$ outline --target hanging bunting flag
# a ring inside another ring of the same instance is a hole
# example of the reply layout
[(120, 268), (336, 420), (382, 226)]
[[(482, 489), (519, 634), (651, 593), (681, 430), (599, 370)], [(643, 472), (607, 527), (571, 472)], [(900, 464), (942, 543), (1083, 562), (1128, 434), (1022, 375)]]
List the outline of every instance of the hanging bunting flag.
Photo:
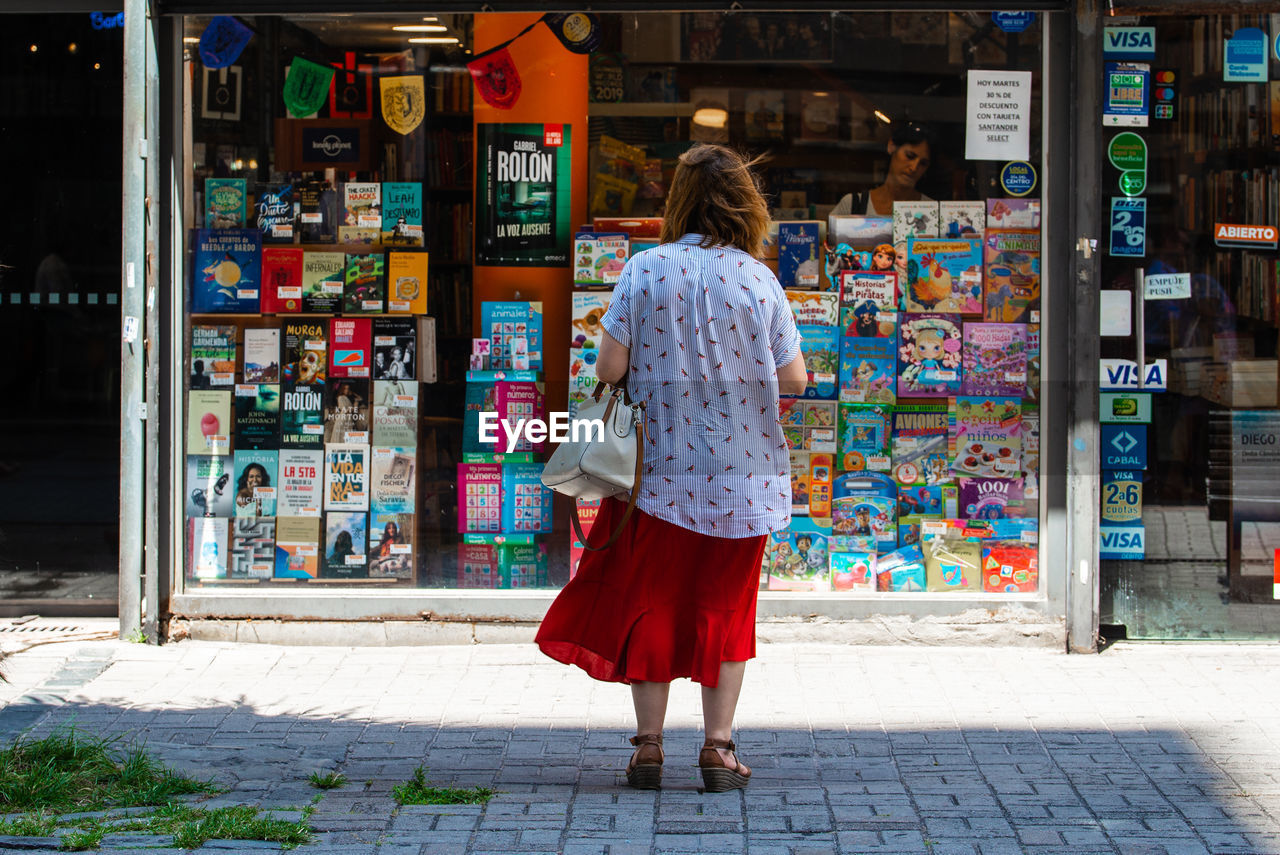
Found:
[(491, 106), (500, 109), (511, 109), (521, 95), (522, 85), (518, 71), (508, 49), (505, 47), (489, 52), (466, 64), (482, 99)]
[(384, 120), (391, 129), (402, 135), (407, 135), (416, 129), (422, 122), (425, 116), (425, 93), (424, 80), (421, 75), (410, 76), (380, 77), (381, 110)]
[(587, 54), (597, 49), (600, 43), (602, 34), (600, 24), (596, 16), (588, 13), (579, 12), (564, 14), (546, 14), (542, 20), (568, 50), (574, 53)]
[(249, 28), (231, 16), (215, 16), (201, 35), (198, 46), (198, 51), (201, 61), (205, 67), (218, 69), (227, 67), (234, 64), (254, 33)]
[(373, 67), (368, 64), (358, 63), (354, 51), (346, 51), (342, 64), (333, 63), (337, 71), (330, 89), (330, 118), (371, 119), (373, 98), (372, 79)]
[(285, 105), (291, 115), (297, 118), (306, 118), (315, 114), (323, 104), (329, 92), (334, 75), (333, 69), (296, 56), (289, 65), (282, 94)]

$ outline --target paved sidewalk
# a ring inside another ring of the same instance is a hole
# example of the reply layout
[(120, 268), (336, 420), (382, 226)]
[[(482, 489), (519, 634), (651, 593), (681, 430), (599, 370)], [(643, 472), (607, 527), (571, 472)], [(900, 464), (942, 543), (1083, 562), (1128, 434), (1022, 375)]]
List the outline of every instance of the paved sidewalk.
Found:
[[(324, 795), (312, 820), (318, 841), (297, 851), (393, 855), (482, 853), (815, 855), (819, 853), (928, 853), (936, 855), (1087, 853), (1280, 853), (1280, 646), (1120, 645), (1094, 657), (1015, 649), (764, 645), (749, 672), (738, 719), (741, 751), (757, 772), (746, 793), (701, 794), (695, 764), (700, 743), (697, 686), (676, 684), (669, 717), (667, 776), (660, 794), (621, 787), (631, 731), (628, 691), (550, 662), (526, 645), (352, 649), (182, 643), (161, 648), (102, 642), (39, 647), (7, 660), (12, 684), (0, 688), (0, 738), (72, 722), (88, 731), (137, 734), (162, 759), (195, 775), (212, 775), (232, 789), (211, 803), (297, 808), (316, 794), (305, 782), (312, 770), (340, 770), (352, 783)], [(432, 784), (485, 785), (501, 791), (486, 807), (396, 807), (389, 791), (422, 763)], [(112, 851), (164, 852), (165, 839), (121, 836)]]

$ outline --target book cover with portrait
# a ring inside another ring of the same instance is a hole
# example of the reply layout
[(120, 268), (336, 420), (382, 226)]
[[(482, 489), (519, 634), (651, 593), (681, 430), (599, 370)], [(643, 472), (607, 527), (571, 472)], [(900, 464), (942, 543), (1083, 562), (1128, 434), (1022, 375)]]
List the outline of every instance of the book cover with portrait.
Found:
[(276, 484), (278, 473), (278, 450), (251, 450), (237, 449), (234, 455), (234, 493), (235, 515), (239, 517), (276, 516), (278, 494)]
[(377, 381), (395, 380), (410, 381), (415, 379), (417, 356), (416, 325), (414, 319), (403, 317), (380, 317), (372, 320), (372, 380)]
[(324, 428), (324, 443), (360, 442), (368, 444), (370, 425), (370, 381), (351, 378), (330, 379), (325, 385)]
[(320, 578), (348, 579), (355, 578), (367, 578), (368, 515), (361, 511), (333, 511), (325, 514), (325, 535)]
[(372, 443), (379, 446), (395, 446), (411, 449), (417, 446), (417, 427), (418, 405), (417, 384), (409, 381), (373, 381), (374, 394), (372, 409)]
[(285, 322), (283, 333), (284, 383), (305, 386), (321, 384), (326, 380), (328, 367), (327, 332), (324, 322), (319, 320)]

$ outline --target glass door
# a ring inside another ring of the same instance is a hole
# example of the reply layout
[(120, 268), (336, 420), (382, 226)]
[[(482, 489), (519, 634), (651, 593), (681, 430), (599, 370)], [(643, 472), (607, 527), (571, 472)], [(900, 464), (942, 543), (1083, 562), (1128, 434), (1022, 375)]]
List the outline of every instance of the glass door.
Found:
[(1280, 14), (1144, 18), (1139, 26), (1109, 27), (1104, 37), (1107, 105), (1104, 114), (1103, 222), (1112, 226), (1103, 262), (1101, 400), (1101, 491), (1102, 625), (1133, 639), (1243, 639), (1280, 637), (1280, 412), (1277, 408), (1277, 205), (1280, 193), (1280, 65), (1272, 46), (1280, 30)]

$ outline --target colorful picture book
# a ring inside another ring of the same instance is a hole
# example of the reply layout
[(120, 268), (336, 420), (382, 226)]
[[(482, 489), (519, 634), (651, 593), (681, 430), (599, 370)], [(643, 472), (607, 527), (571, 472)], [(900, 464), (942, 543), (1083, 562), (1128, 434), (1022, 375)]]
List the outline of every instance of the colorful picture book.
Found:
[(954, 443), (955, 453), (953, 468), (958, 475), (974, 477), (1013, 479), (1021, 476), (1021, 399), (1016, 397), (958, 396), (955, 403)]
[(808, 398), (833, 399), (837, 397), (838, 387), (839, 357), (839, 327), (833, 326), (808, 324), (797, 327), (801, 337), (801, 350), (804, 357), (808, 380), (804, 396)]
[(543, 533), (552, 531), (552, 505), (553, 493), (541, 484), (542, 463), (503, 463), (502, 469), (501, 521), (502, 531), (510, 533)]
[(458, 464), (459, 485), (458, 520), (458, 533), (499, 533), (502, 529), (502, 465), (490, 463)]
[(965, 519), (981, 519), (988, 520), (1024, 516), (1023, 500), (1024, 500), (1022, 479), (962, 478), (959, 481), (959, 512)]
[(1027, 325), (977, 322), (964, 322), (963, 329), (962, 392), (967, 395), (1022, 396), (1027, 387)]
[(931, 314), (905, 314), (899, 319), (898, 358), (898, 397), (946, 397), (957, 394), (962, 389), (962, 331), (959, 315)]
[(954, 478), (950, 469), (949, 446), (950, 417), (948, 405), (944, 403), (897, 405), (892, 414), (892, 455), (894, 480), (901, 486), (931, 486), (950, 483)]
[(811, 452), (833, 453), (837, 450), (836, 433), (836, 403), (829, 401), (809, 400), (794, 398), (781, 398), (779, 402), (780, 412), (780, 423), (789, 449)]
[(882, 473), (865, 471), (840, 473), (834, 480), (831, 512), (833, 552), (862, 552), (881, 553), (894, 549), (897, 544), (897, 489), (891, 478)]
[(908, 238), (913, 237), (939, 237), (939, 210), (937, 202), (917, 201), (915, 202), (895, 202), (892, 217), (892, 234), (893, 246), (896, 254), (895, 265), (900, 275), (904, 292), (907, 286), (906, 281), (908, 250)]
[(194, 254), (192, 265), (191, 308), (192, 313), (258, 313), (260, 306), (259, 292), (260, 272), (261, 236), (255, 228), (196, 229), (193, 242)]
[(891, 408), (879, 405), (841, 404), (839, 410), (839, 427), (837, 457), (837, 467), (842, 471), (861, 471), (866, 470), (889, 471), (891, 466), (890, 447), (891, 427), (890, 414)]
[(831, 591), (875, 591), (875, 569), (877, 556), (875, 552), (866, 551), (854, 552), (844, 552), (832, 551), (829, 556), (831, 587)]
[(1038, 230), (1041, 226), (1041, 201), (1037, 198), (988, 198), (986, 202), (986, 227), (990, 229), (1033, 229)]
[(191, 328), (190, 369), (189, 389), (208, 389), (212, 386), (234, 386), (236, 366), (236, 326), (192, 324)]
[(541, 452), (545, 445), (545, 440), (534, 443), (525, 433), (513, 438), (508, 434), (507, 424), (514, 425), (533, 419), (545, 419), (545, 394), (541, 383), (500, 381), (495, 384), (495, 405), (499, 420), (498, 427), (498, 450), (505, 452)]
[(481, 303), (481, 333), (490, 340), (491, 367), (495, 370), (541, 370), (543, 355), (543, 335), (542, 304), (538, 302), (514, 302), (486, 301)]
[(809, 511), (809, 499), (810, 453), (802, 450), (790, 450), (789, 454), (791, 486), (791, 500), (793, 516), (807, 516)]
[(422, 247), (424, 243), (424, 213), (422, 184), (415, 182), (383, 182), (382, 187), (381, 242), (385, 247), (402, 246)]
[(374, 182), (349, 182), (342, 185), (342, 221), (338, 231), (338, 241), (344, 244), (370, 244), (379, 241), (383, 221), (381, 213), (381, 184)]
[(829, 589), (828, 562), (830, 527), (822, 525), (813, 519), (795, 520), (789, 529), (770, 534), (766, 547), (767, 586), (769, 590), (820, 591)]
[(797, 325), (815, 325), (835, 327), (839, 322), (839, 295), (834, 292), (822, 292), (789, 290), (785, 293)]
[(939, 237), (954, 238), (969, 236), (982, 237), (986, 224), (986, 205), (981, 201), (941, 201), (939, 205)]
[(898, 252), (893, 241), (892, 219), (888, 217), (872, 217), (859, 214), (847, 215), (833, 215), (829, 219), (825, 264), (829, 290), (839, 291), (842, 274), (848, 271), (899, 272), (898, 267)]
[(840, 343), (839, 398), (840, 402), (892, 404), (896, 399), (897, 342), (892, 338), (881, 338), (841, 337)]
[(816, 289), (822, 286), (823, 261), (820, 244), (820, 221), (783, 221), (778, 224), (778, 278), (784, 289)]
[(630, 250), (630, 239), (626, 233), (602, 233), (589, 231), (577, 233), (574, 238), (574, 286), (601, 285), (611, 285), (616, 284), (629, 256)]
[(958, 314), (981, 315), (983, 311), (983, 250), (981, 236), (954, 238), (924, 238), (912, 236), (907, 239), (907, 271), (902, 290), (902, 309), (907, 312), (940, 312)]
[(1039, 230), (1002, 230), (989, 228), (984, 239), (984, 256), (985, 320), (991, 322), (1016, 323), (1039, 323), (1041, 262), (1041, 239)]
[(896, 271), (849, 270), (841, 273), (840, 302), (842, 308), (848, 309), (866, 306), (882, 311), (896, 312), (899, 305)]

